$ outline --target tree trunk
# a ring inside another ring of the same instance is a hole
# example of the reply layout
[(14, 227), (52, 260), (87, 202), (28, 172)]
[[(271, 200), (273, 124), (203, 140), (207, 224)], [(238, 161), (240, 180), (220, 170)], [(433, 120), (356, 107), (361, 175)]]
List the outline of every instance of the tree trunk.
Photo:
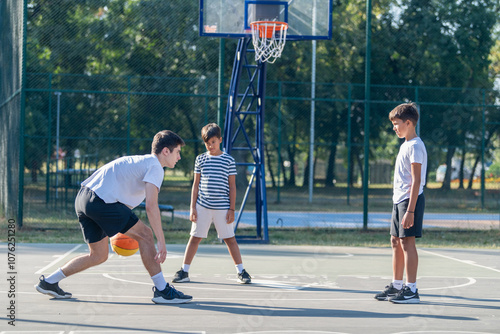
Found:
[(279, 151), (276, 152), (280, 155), (280, 164), (279, 168), (281, 168), (283, 177), (283, 184), (286, 185), (288, 184), (288, 181), (286, 173), (286, 169), (284, 164), (284, 160), (283, 157)]
[(304, 173), (302, 186), (303, 188), (307, 188), (309, 185), (310, 162), (310, 150), (309, 150), (307, 155), (305, 167), (304, 169)]
[(464, 169), (466, 153), (466, 147), (462, 148), (462, 157), (460, 165), (459, 176), (459, 189), (464, 189)]
[(356, 154), (356, 158), (358, 165), (360, 173), (362, 180), (362, 184), (364, 184), (365, 180), (364, 181), (363, 164), (359, 154)]
[(38, 161), (35, 159), (33, 159), (31, 165), (31, 179), (33, 183), (36, 183), (38, 178)]
[[(271, 155), (267, 147), (267, 145), (265, 145), (264, 148), (266, 155), (267, 165), (268, 165), (267, 169), (270, 175), (272, 183), (272, 187), (275, 188), (276, 188), (276, 183), (271, 163)], [(279, 169), (279, 166), (278, 167)]]
[[(475, 171), (479, 162), (481, 158), (481, 152), (479, 149), (479, 153), (474, 163), (473, 167), (471, 171), (471, 175), (469, 179), (468, 187), (466, 188), (471, 189), (472, 189), (474, 176), (475, 175)], [(490, 141), (493, 136), (497, 131), (499, 127), (497, 126), (496, 126), (490, 131), (489, 131), (487, 136), (485, 139), (485, 148), (487, 147)]]
[(334, 187), (335, 185), (333, 181), (335, 180), (335, 162), (337, 149), (337, 145), (335, 144), (335, 140), (332, 145), (330, 147), (330, 152), (328, 160), (325, 183), (325, 187)]
[(481, 157), (481, 153), (480, 155), (479, 153), (475, 160), (474, 164), (471, 171), (471, 175), (470, 175), (467, 189), (472, 189), (475, 172), (476, 169)]
[(446, 166), (447, 166), (446, 170), (445, 175), (441, 189), (449, 190), (451, 187), (451, 183), (452, 163), (452, 159), (456, 150), (456, 147), (452, 147), (450, 146), (449, 145), (448, 150), (446, 157)]
[(351, 187), (353, 186), (355, 177), (354, 176), (354, 158), (357, 153), (355, 149), (354, 151), (351, 146), (351, 158), (348, 164), (348, 166), (350, 174), (350, 179), (348, 180), (349, 184)]

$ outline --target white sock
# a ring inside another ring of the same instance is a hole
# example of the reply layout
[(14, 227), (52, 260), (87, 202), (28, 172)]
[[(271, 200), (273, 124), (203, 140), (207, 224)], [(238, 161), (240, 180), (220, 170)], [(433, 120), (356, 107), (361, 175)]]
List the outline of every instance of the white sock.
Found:
[(164, 277), (163, 276), (162, 272), (159, 273), (151, 277), (155, 286), (159, 291), (162, 291), (166, 288), (167, 284)]
[(52, 284), (57, 283), (66, 277), (62, 271), (60, 267), (59, 269), (47, 277), (45, 279), (46, 282)]
[(191, 266), (187, 264), (183, 264), (182, 269), (184, 272), (188, 272), (190, 267)]
[(416, 282), (412, 283), (408, 283), (407, 281), (406, 286), (408, 286), (410, 288), (413, 293), (415, 293), (417, 289), (417, 287), (415, 286), (417, 286)]
[(399, 290), (401, 290), (403, 286), (403, 280), (393, 280), (392, 285), (393, 283), (393, 287)]
[(243, 265), (244, 264), (239, 264), (235, 265), (235, 266), (238, 274), (242, 272), (244, 268)]

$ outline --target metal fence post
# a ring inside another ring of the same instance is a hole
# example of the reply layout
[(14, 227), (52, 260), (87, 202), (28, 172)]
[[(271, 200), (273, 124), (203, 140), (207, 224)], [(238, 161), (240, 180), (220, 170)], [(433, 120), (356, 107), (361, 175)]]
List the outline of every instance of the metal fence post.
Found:
[(363, 229), (367, 231), (368, 225), (368, 197), (369, 175), (369, 141), (370, 119), (370, 98), (371, 65), (370, 67), (371, 59), (371, 22), (372, 4), (371, 0), (367, 0), (366, 11), (366, 48), (365, 71), (365, 109), (364, 118), (365, 116), (364, 125), (364, 155), (363, 200)]
[(127, 155), (130, 155), (130, 150), (131, 134), (130, 136), (131, 128), (131, 78), (129, 75), (127, 78)]
[(352, 124), (351, 114), (352, 102), (352, 84), (348, 84), (348, 99), (347, 122), (347, 150), (348, 150), (347, 155), (347, 205), (350, 205), (350, 184), (352, 177), (351, 161), (352, 157), (352, 145), (351, 140), (352, 140), (351, 136), (352, 136), (351, 130)]
[(25, 125), (26, 92), (26, 74), (27, 30), (28, 1), (24, 0), (23, 7), (23, 23), (22, 46), (21, 73), (21, 101), (20, 120), (19, 125), (20, 129), (19, 158), (19, 171), (18, 216), (17, 224), (20, 228), (23, 226), (24, 192), (24, 173), (25, 151), (24, 145)]
[(46, 178), (46, 205), (47, 207), (50, 201), (50, 159), (52, 150), (51, 145), (51, 137), (52, 107), (52, 78), (53, 74), (51, 72), (49, 75), (49, 92), (48, 90), (49, 95), (48, 126), (48, 132), (47, 137), (48, 135), (47, 148), (47, 155)]
[(278, 102), (279, 100), (278, 107), (278, 151), (277, 153), (278, 157), (277, 162), (278, 160), (277, 171), (277, 180), (278, 178), (277, 187), (277, 203), (280, 203), (280, 192), (281, 164), (282, 164), (281, 159), (281, 153), (280, 155), (281, 149), (281, 125), (282, 113), (281, 109), (282, 97), (282, 81), (278, 81)]
[(483, 104), (482, 113), (482, 130), (481, 151), (481, 208), (484, 209), (485, 203), (485, 150), (486, 120), (486, 93), (484, 89), (482, 90), (483, 94), (482, 103)]

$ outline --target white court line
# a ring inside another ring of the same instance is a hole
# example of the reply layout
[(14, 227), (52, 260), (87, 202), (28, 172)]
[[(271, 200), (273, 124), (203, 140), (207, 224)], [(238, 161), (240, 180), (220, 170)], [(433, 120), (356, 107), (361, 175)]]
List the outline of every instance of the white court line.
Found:
[(392, 333), (395, 334), (415, 334), (430, 333), (428, 334), (441, 333), (460, 334), (494, 334), (496, 333), (485, 332), (481, 332), (461, 331), (445, 331), (434, 330), (430, 331), (418, 331), (402, 332)]
[(4, 331), (0, 332), (0, 334), (5, 334), (22, 333), (33, 333), (38, 334), (43, 333), (60, 334), (64, 334), (64, 331), (42, 331), (36, 330), (38, 331)]
[(46, 266), (34, 273), (37, 274), (42, 274), (47, 269), (54, 265), (54, 264), (58, 262), (65, 257), (75, 251), (80, 247), (83, 246), (80, 244), (78, 245), (77, 245), (69, 251), (64, 254), (60, 256), (56, 259)]
[[(153, 333), (153, 331), (147, 330), (142, 331), (134, 330), (78, 330), (74, 331), (70, 331), (69, 334), (88, 333), (111, 333), (124, 334), (131, 333), (129, 334), (138, 333), (146, 333), (150, 332)], [(194, 331), (190, 332), (186, 332), (186, 333), (197, 334), (206, 334), (206, 331)], [(167, 333), (169, 332), (164, 332)]]
[[(280, 331), (268, 331), (248, 332), (244, 332), (234, 333), (237, 334), (278, 334), (295, 333), (300, 332), (296, 330), (282, 330)], [(318, 331), (308, 331), (300, 330), (301, 334), (349, 334), (347, 333), (342, 332)]]
[(420, 249), (420, 251), (421, 251), (437, 256), (452, 260), (466, 264), (478, 267), (485, 269), (491, 270), (500, 273), (500, 270), (493, 268), (477, 264), (475, 262), (468, 260), (463, 260), (448, 256), (425, 250)]
[[(287, 292), (294, 291), (292, 292), (313, 293), (324, 293), (324, 291), (300, 291), (304, 289), (311, 288), (309, 285), (305, 286), (300, 286), (288, 285), (278, 281), (271, 281), (259, 280), (251, 285), (258, 287), (272, 288), (281, 289), (274, 292)], [(253, 289), (246, 289), (236, 288), (232, 289), (224, 288), (201, 287), (190, 285), (189, 289), (203, 290), (218, 291), (240, 291), (258, 293), (268, 293), (269, 291), (262, 290), (262, 291), (257, 290)], [(104, 273), (103, 276), (109, 279), (120, 281), (128, 283), (132, 283), (146, 285), (151, 285), (151, 282), (141, 282), (125, 279), (114, 277), (107, 273)], [(320, 287), (322, 286), (314, 286), (314, 288)]]
[[(475, 284), (477, 282), (476, 279), (469, 277), (466, 278), (470, 281), (468, 282), (463, 284), (451, 286), (442, 287), (426, 288), (419, 288), (419, 291), (441, 290), (446, 289), (453, 289)], [(425, 277), (433, 277), (431, 276), (422, 276), (424, 277), (419, 277), (419, 279)]]

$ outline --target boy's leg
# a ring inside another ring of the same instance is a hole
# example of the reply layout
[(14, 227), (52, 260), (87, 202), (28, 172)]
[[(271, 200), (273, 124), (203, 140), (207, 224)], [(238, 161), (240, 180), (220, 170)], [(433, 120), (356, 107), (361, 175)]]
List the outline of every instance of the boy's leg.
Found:
[(251, 283), (251, 277), (246, 271), (243, 266), (242, 261), (241, 253), (235, 237), (234, 236), (229, 238), (223, 239), (226, 244), (231, 257), (235, 265), (238, 275), (238, 281), (243, 284), (247, 284)]
[(191, 265), (193, 259), (197, 252), (199, 245), (203, 238), (192, 236), (191, 236), (186, 247), (183, 264), (190, 265)]
[(386, 286), (382, 292), (378, 293), (373, 297), (378, 300), (383, 301), (388, 300), (396, 295), (401, 290), (403, 286), (404, 264), (404, 253), (401, 244), (401, 239), (392, 235), (391, 236), (392, 258), (393, 272), (393, 276), (392, 283)]
[(198, 216), (196, 222), (192, 222), (191, 230), (190, 234), (191, 236), (186, 246), (183, 263), (181, 269), (177, 271), (172, 279), (172, 282), (177, 283), (190, 282), (190, 280), (188, 272), (193, 259), (197, 252), (199, 245), (203, 238), (206, 238), (208, 234), (208, 231), (212, 222), (211, 210), (204, 208), (199, 205), (196, 206)]
[(391, 235), (392, 258), (393, 272), (393, 281), (402, 281), (404, 273), (405, 267), (405, 254), (402, 247), (402, 239)]
[(160, 264), (155, 261), (155, 257), (157, 253), (153, 232), (150, 227), (146, 226), (140, 219), (135, 225), (128, 230), (125, 234), (138, 241), (141, 258), (144, 265), (150, 275), (155, 287), (153, 289), (154, 293), (152, 301), (158, 304), (187, 303), (193, 299), (190, 295), (185, 295), (168, 284), (163, 276)]
[(45, 294), (58, 299), (71, 298), (72, 294), (61, 289), (58, 284), (60, 280), (67, 277), (104, 262), (107, 260), (109, 250), (108, 245), (108, 239), (107, 237), (99, 241), (88, 244), (90, 250), (89, 254), (79, 256), (67, 262), (64, 266), (53, 273), (46, 278), (42, 275), (39, 283), (35, 287), (38, 292)]
[(233, 237), (225, 239), (223, 239), (226, 244), (227, 247), (231, 257), (233, 260), (235, 265), (242, 264), (242, 262), (241, 253), (235, 237), (233, 235)]
[(405, 266), (406, 272), (407, 282), (403, 289), (395, 296), (388, 299), (394, 303), (401, 303), (405, 304), (410, 303), (419, 303), (420, 301), (418, 290), (416, 287), (416, 283), (418, 262), (418, 254), (416, 248), (415, 241), (415, 237), (405, 237), (401, 238), (401, 242), (405, 258)]
[(152, 230), (147, 226), (140, 220), (124, 234), (134, 239), (138, 242), (140, 251), (141, 259), (146, 269), (151, 277), (156, 275), (161, 272), (161, 266), (154, 259), (156, 255), (157, 251), (155, 246), (155, 242)]
[(71, 260), (64, 265), (61, 269), (66, 277), (70, 276), (102, 263), (106, 261), (108, 257), (109, 250), (108, 241), (109, 237), (106, 237), (97, 242), (91, 243), (88, 244), (89, 250), (89, 254), (79, 256)]
[(199, 237), (191, 236), (186, 246), (182, 268), (176, 272), (172, 280), (175, 283), (179, 283), (190, 282), (189, 274), (188, 274), (190, 266), (198, 249), (198, 247), (203, 238)]
[(406, 278), (408, 283), (415, 283), (417, 278), (418, 260), (418, 253), (416, 248), (415, 237), (407, 237), (401, 239), (402, 248), (404, 253), (404, 260), (405, 264)]

